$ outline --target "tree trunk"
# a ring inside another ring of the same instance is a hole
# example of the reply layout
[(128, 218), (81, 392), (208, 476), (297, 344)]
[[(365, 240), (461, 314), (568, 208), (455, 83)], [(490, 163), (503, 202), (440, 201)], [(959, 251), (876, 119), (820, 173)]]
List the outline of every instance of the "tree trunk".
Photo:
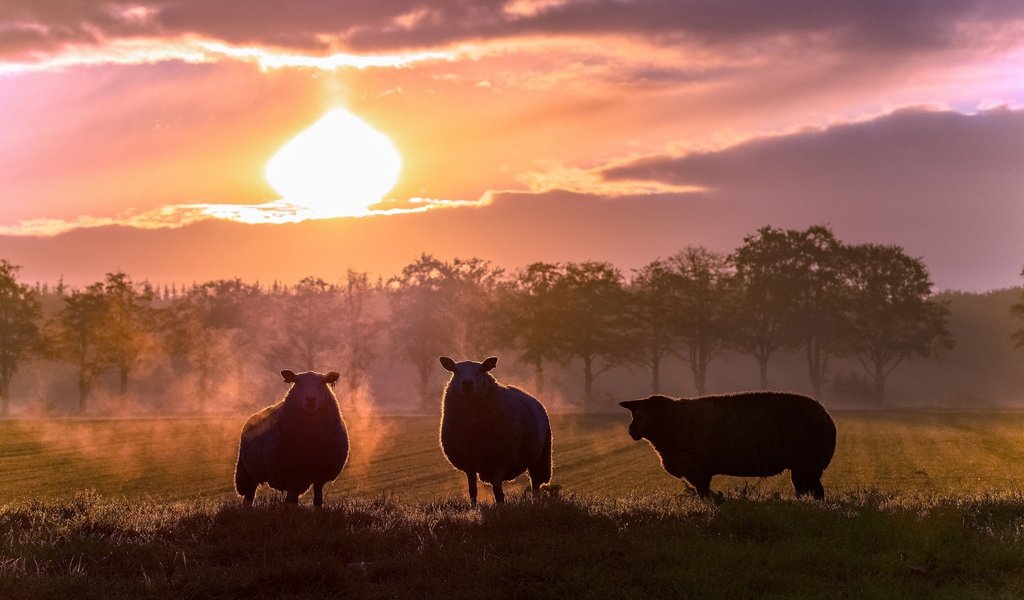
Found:
[(544, 393), (544, 377), (543, 360), (538, 360), (534, 363), (535, 385), (535, 392), (539, 395)]
[(652, 383), (651, 381), (652, 389), (652, 394), (660, 394), (660, 370), (661, 356), (656, 356), (652, 362)]
[(706, 375), (707, 365), (702, 362), (699, 362), (693, 366), (692, 370), (694, 381), (694, 385), (698, 396), (702, 396), (706, 394)]
[(593, 383), (592, 358), (587, 356), (588, 357), (583, 357), (584, 365), (584, 396), (585, 404), (589, 406), (592, 402), (593, 398)]
[(429, 393), (430, 375), (430, 368), (419, 368), (420, 382), (420, 390), (421, 404), (423, 408), (429, 411), (435, 408), (428, 398)]
[(885, 403), (885, 383), (886, 377), (884, 365), (880, 363), (876, 363), (875, 367), (874, 382), (874, 398), (877, 404), (881, 405)]
[(9, 400), (9, 381), (5, 380), (6, 381), (0, 381), (0, 415), (4, 416), (8, 416), (10, 411)]
[(79, 391), (79, 401), (78, 412), (83, 414), (86, 412), (87, 404), (87, 399), (91, 386), (89, 381), (85, 374), (80, 372), (78, 385)]
[(120, 383), (120, 395), (123, 400), (127, 395), (128, 390), (129, 370), (123, 367), (119, 369)]
[(768, 357), (758, 357), (760, 385), (760, 389), (765, 390), (769, 389), (768, 376)]

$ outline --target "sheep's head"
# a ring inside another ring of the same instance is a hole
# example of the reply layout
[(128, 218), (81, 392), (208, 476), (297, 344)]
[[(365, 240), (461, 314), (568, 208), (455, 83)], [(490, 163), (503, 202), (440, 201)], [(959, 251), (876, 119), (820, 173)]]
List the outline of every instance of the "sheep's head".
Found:
[(470, 361), (465, 361), (457, 363), (452, 359), (447, 357), (440, 357), (439, 361), (444, 368), (452, 373), (448, 386), (449, 391), (457, 395), (472, 397), (479, 397), (487, 393), (495, 382), (494, 377), (489, 373), (496, 365), (498, 357), (489, 357), (481, 363)]
[(657, 424), (663, 421), (665, 409), (672, 405), (673, 401), (669, 398), (662, 396), (652, 396), (646, 399), (625, 401), (618, 403), (631, 411), (632, 420), (629, 425), (628, 431), (633, 440), (639, 440), (650, 435)]
[(339, 373), (332, 371), (326, 374), (310, 371), (297, 374), (290, 370), (282, 370), (281, 374), (285, 382), (292, 383), (284, 402), (289, 403), (308, 412), (315, 412), (337, 401), (330, 387), (339, 379)]

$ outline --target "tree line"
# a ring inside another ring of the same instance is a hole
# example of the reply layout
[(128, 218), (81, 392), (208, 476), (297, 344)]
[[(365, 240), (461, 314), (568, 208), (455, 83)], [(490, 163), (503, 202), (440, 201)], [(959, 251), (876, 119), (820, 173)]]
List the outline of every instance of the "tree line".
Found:
[(694, 245), (625, 274), (609, 262), (538, 262), (511, 272), (478, 258), (445, 260), (423, 254), (388, 280), (349, 270), (337, 283), (310, 276), (293, 285), (268, 286), (231, 279), (160, 289), (118, 271), (80, 290), (19, 283), (18, 267), (0, 259), (0, 411), (9, 412), (9, 386), (20, 364), (38, 358), (72, 365), (78, 377), (78, 410), (84, 411), (101, 375), (116, 373), (117, 394), (127, 395), (141, 363), (158, 358), (173, 376), (191, 375), (200, 412), (218, 384), (212, 370), (241, 369), (244, 362), (224, 358), (237, 355), (273, 368), (332, 368), (343, 373), (343, 384), (353, 391), (366, 384), (371, 365), (389, 359), (413, 365), (421, 401), (434, 404), (438, 355), (482, 356), (500, 352), (531, 368), (536, 393), (545, 394), (547, 367), (573, 366), (582, 382), (582, 408), (596, 408), (595, 382), (611, 368), (625, 367), (649, 373), (651, 393), (661, 392), (664, 363), (672, 356), (686, 364), (698, 394), (706, 393), (709, 364), (725, 352), (743, 353), (757, 363), (761, 388), (771, 387), (771, 362), (780, 352), (800, 352), (812, 390), (819, 398), (834, 358), (854, 358), (872, 383), (875, 401), (884, 402), (886, 381), (893, 370), (912, 357), (931, 357), (953, 347), (946, 305), (935, 299), (927, 266), (895, 245), (842, 243), (825, 225), (799, 230), (764, 227), (744, 238), (742, 245), (728, 255)]

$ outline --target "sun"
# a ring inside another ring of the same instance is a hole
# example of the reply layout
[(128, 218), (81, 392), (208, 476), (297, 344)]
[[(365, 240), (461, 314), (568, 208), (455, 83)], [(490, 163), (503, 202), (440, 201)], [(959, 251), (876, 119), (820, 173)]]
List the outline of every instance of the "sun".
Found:
[(265, 173), (268, 183), (290, 204), (307, 209), (318, 217), (359, 216), (368, 214), (368, 207), (380, 201), (396, 184), (401, 168), (401, 157), (388, 138), (346, 110), (338, 108), (330, 111), (315, 123), (284, 145), (267, 163)]

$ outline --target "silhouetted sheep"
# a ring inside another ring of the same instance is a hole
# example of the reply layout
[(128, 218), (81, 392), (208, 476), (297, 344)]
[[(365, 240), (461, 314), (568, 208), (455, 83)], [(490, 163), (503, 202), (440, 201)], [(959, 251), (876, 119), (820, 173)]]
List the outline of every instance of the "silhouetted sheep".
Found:
[(283, 400), (256, 413), (243, 426), (235, 475), (235, 487), (246, 505), (251, 505), (258, 485), (264, 483), (287, 493), (286, 502), (293, 503), (312, 485), (314, 493), (313, 506), (323, 506), (323, 485), (337, 478), (346, 462), (349, 450), (347, 431), (332, 387), (339, 377), (337, 371), (324, 374), (311, 371), (297, 374), (288, 369), (281, 372), (284, 381), (292, 384)]
[(453, 466), (466, 474), (471, 503), (475, 505), (477, 500), (477, 478), (491, 485), (496, 503), (504, 503), (503, 481), (515, 479), (525, 471), (529, 472), (533, 493), (537, 495), (542, 485), (550, 481), (552, 468), (552, 435), (547, 413), (538, 400), (520, 389), (499, 384), (489, 372), (496, 366), (497, 358), (492, 356), (481, 363), (469, 361), (456, 363), (449, 357), (440, 357), (441, 366), (453, 373), (443, 393), (440, 442), (444, 455)]
[(712, 477), (717, 474), (748, 477), (768, 477), (789, 469), (797, 496), (810, 494), (819, 500), (825, 496), (820, 479), (834, 454), (836, 435), (834, 422), (824, 407), (812, 398), (796, 394), (776, 392), (746, 392), (675, 400), (662, 396), (652, 396), (646, 399), (621, 402), (633, 415), (628, 431), (634, 440), (647, 439), (660, 456), (664, 469), (670, 474), (691, 484), (700, 496), (709, 496)]

